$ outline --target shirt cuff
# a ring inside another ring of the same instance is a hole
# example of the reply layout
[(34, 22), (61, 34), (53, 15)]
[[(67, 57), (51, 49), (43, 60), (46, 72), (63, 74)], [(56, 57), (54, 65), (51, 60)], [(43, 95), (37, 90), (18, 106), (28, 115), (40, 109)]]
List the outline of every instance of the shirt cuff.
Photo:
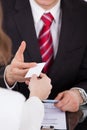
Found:
[(87, 104), (87, 94), (84, 89), (78, 87), (74, 87), (70, 89), (75, 89), (79, 91), (81, 98), (82, 96), (83, 102), (81, 105), (83, 105)]
[(17, 83), (16, 81), (12, 86), (10, 86), (8, 85), (5, 78), (5, 71), (4, 73), (4, 81), (7, 88), (11, 90), (14, 88)]
[(32, 96), (28, 98), (27, 101), (28, 102), (32, 102), (32, 100), (34, 104), (38, 102), (38, 104), (40, 104), (42, 108), (43, 106), (43, 104), (41, 100), (36, 96)]

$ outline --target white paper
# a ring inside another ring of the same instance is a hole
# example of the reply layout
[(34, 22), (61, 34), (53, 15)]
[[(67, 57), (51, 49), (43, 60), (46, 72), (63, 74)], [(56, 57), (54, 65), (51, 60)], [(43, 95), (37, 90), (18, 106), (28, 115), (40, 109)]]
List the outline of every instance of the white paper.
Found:
[(39, 76), (45, 64), (45, 62), (41, 63), (38, 63), (37, 66), (30, 68), (26, 75), (25, 74), (25, 78), (29, 78), (32, 77), (33, 74), (37, 74), (35, 75)]
[(45, 109), (45, 115), (43, 120), (42, 125), (44, 128), (50, 128), (50, 125), (52, 127), (53, 125), (54, 129), (61, 129), (66, 130), (66, 117), (65, 112), (60, 111), (59, 109), (55, 107), (53, 103), (44, 103)]

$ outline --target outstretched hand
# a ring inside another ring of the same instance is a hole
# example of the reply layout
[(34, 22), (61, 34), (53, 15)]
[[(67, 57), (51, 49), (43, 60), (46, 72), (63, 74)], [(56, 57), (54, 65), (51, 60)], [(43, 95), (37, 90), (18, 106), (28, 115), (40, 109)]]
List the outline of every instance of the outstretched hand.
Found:
[(16, 82), (25, 82), (26, 79), (24, 77), (28, 70), (30, 68), (36, 65), (37, 64), (33, 62), (31, 63), (27, 62), (26, 64), (24, 61), (24, 52), (26, 48), (26, 42), (22, 41), (22, 42), (17, 51), (11, 63), (12, 64), (9, 64), (6, 68), (5, 72), (5, 76), (6, 80), (9, 85), (12, 85)]

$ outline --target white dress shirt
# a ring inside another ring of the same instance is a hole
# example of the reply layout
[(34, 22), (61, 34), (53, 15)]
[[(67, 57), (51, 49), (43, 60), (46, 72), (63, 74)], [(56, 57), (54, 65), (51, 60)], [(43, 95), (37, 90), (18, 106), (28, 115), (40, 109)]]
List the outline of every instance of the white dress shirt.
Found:
[(38, 38), (40, 32), (43, 26), (43, 22), (42, 22), (41, 18), (44, 13), (46, 13), (50, 12), (54, 18), (54, 19), (51, 26), (51, 32), (53, 41), (54, 55), (54, 59), (55, 57), (57, 52), (59, 39), (60, 30), (61, 24), (60, 11), (61, 13), (60, 6), (60, 0), (58, 2), (54, 7), (49, 10), (46, 10), (40, 7), (35, 1), (36, 0), (29, 0), (30, 2), (31, 7), (34, 20), (35, 30), (36, 30), (37, 38)]
[(31, 97), (26, 101), (25, 102), (25, 97), (21, 94), (17, 92), (14, 92), (14, 91), (1, 88), (0, 89), (0, 130), (40, 130), (41, 124), (44, 114), (44, 106), (42, 102), (36, 97)]

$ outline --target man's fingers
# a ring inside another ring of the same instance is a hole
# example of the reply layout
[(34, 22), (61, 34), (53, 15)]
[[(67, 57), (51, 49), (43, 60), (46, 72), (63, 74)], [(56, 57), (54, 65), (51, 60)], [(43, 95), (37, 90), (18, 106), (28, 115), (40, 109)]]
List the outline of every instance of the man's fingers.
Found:
[(61, 100), (63, 98), (64, 94), (63, 92), (61, 93), (57, 94), (59, 95), (54, 99)]

